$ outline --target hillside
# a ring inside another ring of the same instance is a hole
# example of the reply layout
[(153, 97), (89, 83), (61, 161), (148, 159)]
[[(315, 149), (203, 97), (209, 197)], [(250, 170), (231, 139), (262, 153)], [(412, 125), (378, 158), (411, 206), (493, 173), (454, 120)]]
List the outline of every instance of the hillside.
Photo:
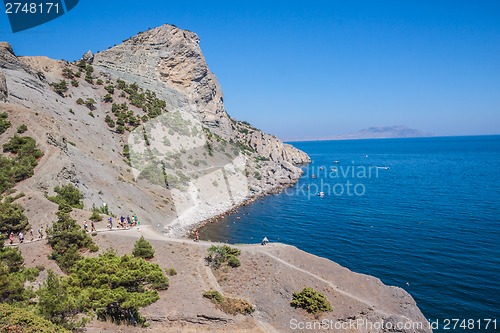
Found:
[[(16, 135), (31, 137), (40, 151), (30, 151), (34, 174), (18, 176), (2, 195), (2, 201), (11, 200), (22, 207), (32, 228), (46, 230), (58, 221), (58, 228), (51, 230), (49, 242), (53, 242), (58, 231), (61, 243), (69, 246), (60, 248), (57, 259), (73, 253), (64, 267), (48, 258), (53, 250), (45, 238), (13, 245), (21, 250), (26, 268), (42, 267), (52, 269), (62, 278), (75, 273), (70, 268), (104, 253), (111, 246), (119, 256), (131, 252), (135, 242), (141, 235), (151, 242), (156, 254), (141, 264), (164, 272), (169, 268), (176, 268), (168, 288), (158, 288), (159, 299), (141, 300), (145, 307), (141, 312), (150, 327), (143, 328), (93, 320), (87, 326), (87, 332), (117, 331), (128, 332), (290, 332), (290, 319), (313, 322), (322, 319), (344, 322), (359, 319), (390, 325), (397, 323), (426, 322), (411, 296), (400, 288), (386, 286), (376, 278), (354, 273), (334, 263), (283, 244), (239, 246), (241, 267), (223, 266), (219, 271), (209, 267), (205, 259), (211, 243), (196, 243), (182, 237), (198, 223), (255, 197), (280, 190), (295, 183), (302, 173), (298, 165), (311, 161), (306, 154), (249, 124), (232, 119), (224, 109), (222, 90), (204, 60), (197, 35), (168, 24), (139, 34), (110, 49), (97, 54), (87, 53), (80, 62), (72, 63), (41, 57), (18, 57), (8, 43), (0, 43), (0, 114), (5, 114), (9, 123), (0, 137), (4, 157), (15, 167), (15, 148), (7, 149)], [(312, 287), (323, 293), (332, 305), (333, 311), (317, 316), (290, 306), (292, 294), (306, 287)], [(225, 297), (248, 301), (255, 311), (247, 314), (228, 314), (201, 295), (209, 290), (216, 290)], [(92, 213), (101, 212), (104, 219), (96, 223), (97, 232), (92, 235), (100, 250), (96, 253), (88, 246), (73, 247), (66, 235), (89, 244), (89, 233), (81, 234), (80, 226), (91, 217)], [(82, 194), (83, 209), (79, 201), (72, 207), (49, 200), (57, 186), (71, 184)], [(135, 215), (140, 219), (140, 228), (107, 231), (105, 218)], [(45, 269), (32, 284), (36, 290), (49, 275)], [(389, 331), (358, 326), (353, 332), (372, 332)], [(83, 296), (97, 301), (100, 290), (89, 292)], [(71, 277), (67, 282), (81, 287), (84, 281)], [(397, 330), (403, 332), (430, 332), (425, 328)], [(105, 278), (121, 267), (116, 265), (100, 278)], [(80, 269), (79, 274), (91, 276), (94, 270)], [(77, 222), (70, 224), (70, 214)]]

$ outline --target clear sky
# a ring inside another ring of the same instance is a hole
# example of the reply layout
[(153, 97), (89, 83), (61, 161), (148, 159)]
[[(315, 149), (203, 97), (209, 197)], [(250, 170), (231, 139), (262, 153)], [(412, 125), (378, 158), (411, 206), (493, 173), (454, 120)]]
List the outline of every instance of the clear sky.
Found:
[(195, 32), (201, 37), (201, 46), (211, 70), (217, 75), (225, 95), (226, 110), (235, 118), (249, 121), (257, 127), (285, 139), (314, 138), (352, 132), (371, 126), (402, 125), (441, 135), (500, 134), (500, 0), (474, 0), (432, 1), (421, 0), (393, 1), (247, 1), (189, 0), (113, 1), (81, 0), (77, 7), (60, 18), (41, 26), (15, 34), (11, 33), (6, 14), (0, 13), (0, 39), (10, 42), (18, 55), (46, 55), (52, 58), (74, 60), (90, 49), (95, 52), (116, 44), (140, 31), (168, 22)]

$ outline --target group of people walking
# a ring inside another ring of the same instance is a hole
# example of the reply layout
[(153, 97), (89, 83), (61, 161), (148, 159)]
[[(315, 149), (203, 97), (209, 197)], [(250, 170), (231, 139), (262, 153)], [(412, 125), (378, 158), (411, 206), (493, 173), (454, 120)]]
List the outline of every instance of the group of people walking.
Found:
[[(44, 236), (44, 229), (42, 225), (37, 231), (37, 239), (42, 239)], [(25, 239), (25, 236), (22, 231), (20, 232), (19, 232), (17, 236), (19, 244), (24, 243)], [(29, 231), (29, 235), (30, 241), (34, 241), (35, 239), (35, 234), (33, 229), (32, 227)], [(9, 234), (9, 244), (14, 244), (15, 233), (11, 232)]]
[[(137, 226), (138, 229), (140, 226), (140, 222), (138, 219), (136, 214), (134, 214), (131, 218), (128, 214), (125, 218), (122, 214), (118, 220), (118, 222), (116, 228), (119, 229), (119, 228), (126, 229)], [(113, 223), (114, 221), (112, 216), (110, 216), (107, 220), (108, 221), (107, 228), (110, 230), (114, 229), (113, 228)], [(89, 232), (89, 226), (87, 221), (85, 220), (83, 224), (83, 229), (84, 227), (85, 232)], [(96, 230), (95, 226), (94, 221), (91, 221), (90, 228), (90, 232), (95, 232)]]

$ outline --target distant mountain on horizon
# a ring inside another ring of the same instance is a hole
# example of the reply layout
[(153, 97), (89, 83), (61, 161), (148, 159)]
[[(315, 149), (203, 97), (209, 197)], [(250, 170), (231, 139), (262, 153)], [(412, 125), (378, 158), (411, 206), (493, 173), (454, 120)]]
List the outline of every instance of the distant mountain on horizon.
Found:
[(406, 126), (402, 125), (397, 125), (393, 126), (371, 127), (356, 132), (326, 137), (303, 140), (298, 139), (289, 141), (305, 141), (316, 140), (320, 141), (333, 140), (343, 140), (362, 139), (366, 139), (399, 138), (405, 138), (426, 137), (435, 136), (434, 134), (410, 128)]

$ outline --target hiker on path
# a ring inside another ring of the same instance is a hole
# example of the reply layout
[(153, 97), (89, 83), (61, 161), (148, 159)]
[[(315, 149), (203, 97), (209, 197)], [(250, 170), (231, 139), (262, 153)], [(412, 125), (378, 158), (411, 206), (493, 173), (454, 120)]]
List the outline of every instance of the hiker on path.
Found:
[(9, 243), (12, 244), (13, 244), (13, 241), (14, 237), (12, 231), (9, 236)]
[(84, 228), (85, 232), (88, 232), (88, 225), (86, 219), (84, 222)]
[(91, 221), (91, 232), (95, 232), (96, 230), (95, 226), (94, 221)]
[(197, 242), (199, 241), (199, 231), (197, 230), (196, 229), (194, 241)]
[(34, 236), (33, 229), (32, 227), (30, 230), (30, 235), (31, 241), (30, 239), (31, 243), (34, 239)]

